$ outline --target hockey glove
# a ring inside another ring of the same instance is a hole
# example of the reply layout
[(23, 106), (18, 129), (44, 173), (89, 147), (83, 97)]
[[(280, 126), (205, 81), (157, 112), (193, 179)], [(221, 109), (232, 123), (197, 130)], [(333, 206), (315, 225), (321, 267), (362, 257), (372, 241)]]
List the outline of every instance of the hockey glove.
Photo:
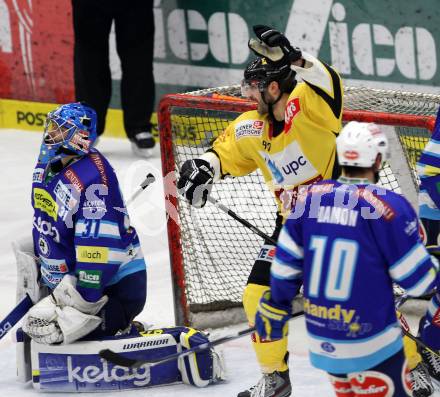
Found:
[(261, 25), (254, 25), (253, 29), (258, 40), (250, 39), (248, 43), (249, 48), (258, 56), (266, 58), (274, 63), (287, 63), (289, 64), (298, 60), (303, 56), (300, 49), (292, 46), (287, 38), (282, 33), (267, 26)]
[(287, 335), (288, 331), (287, 321), (289, 320), (292, 314), (292, 310), (290, 306), (286, 306), (274, 303), (271, 299), (270, 291), (266, 291), (260, 301), (257, 310), (255, 324), (258, 333), (261, 338), (267, 340), (276, 340), (281, 339)]
[(84, 300), (75, 287), (76, 283), (76, 279), (74, 276), (66, 275), (50, 296), (47, 296), (30, 309), (23, 321), (23, 331), (38, 343), (47, 344), (59, 343), (68, 344), (85, 336), (96, 328), (101, 323), (102, 319), (96, 315), (108, 301), (108, 297), (104, 296), (96, 302), (89, 302)]
[(197, 208), (201, 208), (206, 204), (207, 198), (211, 191), (214, 178), (214, 169), (208, 161), (196, 158), (196, 159), (184, 161), (180, 171), (180, 177), (177, 183), (177, 187), (180, 194), (184, 196), (188, 200), (190, 204)]

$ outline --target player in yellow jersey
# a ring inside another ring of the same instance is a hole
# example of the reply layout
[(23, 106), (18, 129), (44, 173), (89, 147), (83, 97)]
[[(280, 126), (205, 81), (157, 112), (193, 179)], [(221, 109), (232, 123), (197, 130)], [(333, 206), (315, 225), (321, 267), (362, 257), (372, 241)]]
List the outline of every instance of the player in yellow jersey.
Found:
[[(242, 84), (242, 94), (258, 103), (258, 110), (246, 112), (236, 118), (216, 140), (211, 148), (199, 158), (186, 161), (182, 166), (177, 186), (179, 190), (194, 207), (204, 207), (213, 183), (227, 176), (240, 177), (260, 169), (267, 185), (274, 194), (279, 206), (273, 237), (276, 241), (282, 225), (283, 217), (289, 214), (293, 205), (300, 185), (305, 185), (337, 176), (335, 138), (340, 130), (343, 105), (343, 90), (340, 77), (334, 69), (312, 56), (293, 47), (284, 35), (269, 27), (258, 25), (253, 28), (258, 40), (251, 39), (248, 46), (259, 56), (246, 67)], [(287, 357), (287, 338), (276, 341), (265, 341), (253, 334), (253, 344), (263, 375), (257, 385), (237, 395), (241, 397), (262, 396), (286, 397), (291, 394)], [(243, 303), (250, 325), (254, 324), (257, 305), (264, 292), (269, 289), (271, 256), (265, 253), (273, 252), (274, 246), (265, 241), (250, 274), (243, 295)]]

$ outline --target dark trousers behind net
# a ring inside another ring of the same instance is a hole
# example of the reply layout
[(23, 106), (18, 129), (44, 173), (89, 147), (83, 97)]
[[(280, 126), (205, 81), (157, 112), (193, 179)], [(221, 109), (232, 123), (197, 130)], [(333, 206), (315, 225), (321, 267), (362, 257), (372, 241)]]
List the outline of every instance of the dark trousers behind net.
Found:
[(116, 47), (121, 63), (122, 76), (121, 83), (121, 101), (124, 117), (124, 126), (129, 138), (139, 131), (147, 131), (151, 129), (150, 120), (154, 105), (155, 93), (152, 62), (153, 58), (154, 34), (154, 20), (152, 6), (152, 0), (72, 0), (74, 33), (75, 40), (74, 51), (74, 68), (76, 100), (88, 102), (98, 113), (98, 135), (102, 134), (105, 126), (105, 117), (111, 97), (111, 89), (112, 85), (109, 58), (109, 38), (112, 22), (115, 21)]

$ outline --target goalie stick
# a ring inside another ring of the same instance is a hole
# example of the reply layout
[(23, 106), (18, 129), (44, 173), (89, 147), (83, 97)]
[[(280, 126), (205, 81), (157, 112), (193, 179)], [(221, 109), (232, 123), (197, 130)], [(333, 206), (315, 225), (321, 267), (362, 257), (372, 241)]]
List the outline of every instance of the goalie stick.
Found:
[(240, 223), (244, 226), (251, 230), (258, 235), (272, 244), (276, 246), (277, 242), (272, 238), (243, 218), (241, 217), (233, 211), (213, 197), (208, 195), (207, 200), (208, 201)]
[(11, 329), (18, 323), (33, 305), (32, 300), (27, 293), (22, 299), (16, 306), (0, 323), (0, 339), (4, 337), (8, 332)]
[[(99, 352), (100, 357), (113, 364), (124, 367), (137, 368), (146, 364), (150, 368), (164, 363), (188, 356), (193, 353), (197, 353), (215, 346), (234, 340), (250, 334), (256, 331), (256, 327), (252, 327), (243, 330), (199, 345), (184, 351), (171, 354), (169, 356), (147, 359), (134, 359), (126, 357), (109, 349), (104, 349)], [(302, 316), (305, 312), (301, 311), (300, 312), (294, 313), (289, 320)]]
[[(27, 293), (22, 299), (15, 307), (0, 323), (0, 340), (21, 320), (33, 305), (32, 300)], [(127, 201), (126, 205), (132, 203), (146, 187), (155, 182), (155, 178), (153, 174), (149, 173), (139, 187)]]
[[(143, 365), (148, 365), (149, 368), (190, 355), (233, 340), (237, 339), (250, 334), (256, 331), (255, 326), (247, 329), (237, 332), (203, 344), (194, 347), (183, 352), (179, 352), (163, 357), (154, 358), (146, 360), (144, 359), (140, 359), (130, 358), (109, 349), (104, 349), (99, 352), (100, 357), (115, 365), (131, 368), (137, 368)], [(431, 353), (437, 356), (440, 356), (439, 352), (434, 351), (423, 342), (408, 331), (401, 327), (403, 334), (407, 336), (420, 346), (426, 349)], [(408, 295), (403, 295), (396, 303), (396, 308), (399, 308), (408, 299)], [(299, 311), (301, 312), (294, 313), (290, 319), (293, 319), (304, 315), (304, 311)]]

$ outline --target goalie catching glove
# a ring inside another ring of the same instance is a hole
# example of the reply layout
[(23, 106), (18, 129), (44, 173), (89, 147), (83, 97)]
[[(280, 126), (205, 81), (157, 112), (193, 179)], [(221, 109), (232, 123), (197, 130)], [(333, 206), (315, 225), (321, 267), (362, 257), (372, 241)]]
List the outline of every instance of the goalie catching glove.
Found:
[(85, 301), (76, 289), (76, 277), (70, 275), (66, 275), (54, 290), (52, 294), (44, 298), (29, 310), (23, 321), (23, 331), (31, 337), (35, 341), (42, 344), (51, 344), (58, 343), (69, 344), (85, 336), (98, 327), (102, 319), (96, 315), (108, 301), (107, 295), (102, 297), (96, 302), (91, 302)]
[(301, 59), (302, 55), (301, 51), (297, 48), (292, 46), (287, 38), (280, 32), (267, 26), (261, 25), (254, 25), (253, 28), (254, 32), (258, 39), (250, 39), (248, 43), (249, 48), (259, 57), (264, 57), (269, 61), (276, 63), (289, 64), (298, 60)]
[(194, 159), (185, 161), (182, 166), (180, 172), (180, 177), (177, 183), (177, 187), (179, 191), (189, 202), (193, 206), (197, 208), (202, 208), (206, 203), (208, 196), (211, 191), (214, 178), (214, 170), (210, 163), (203, 159), (196, 158)]
[(260, 301), (256, 312), (255, 325), (258, 333), (261, 338), (267, 340), (277, 340), (287, 336), (288, 330), (287, 322), (291, 318), (292, 314), (291, 306), (286, 306), (274, 303), (271, 299), (270, 291), (266, 291)]

